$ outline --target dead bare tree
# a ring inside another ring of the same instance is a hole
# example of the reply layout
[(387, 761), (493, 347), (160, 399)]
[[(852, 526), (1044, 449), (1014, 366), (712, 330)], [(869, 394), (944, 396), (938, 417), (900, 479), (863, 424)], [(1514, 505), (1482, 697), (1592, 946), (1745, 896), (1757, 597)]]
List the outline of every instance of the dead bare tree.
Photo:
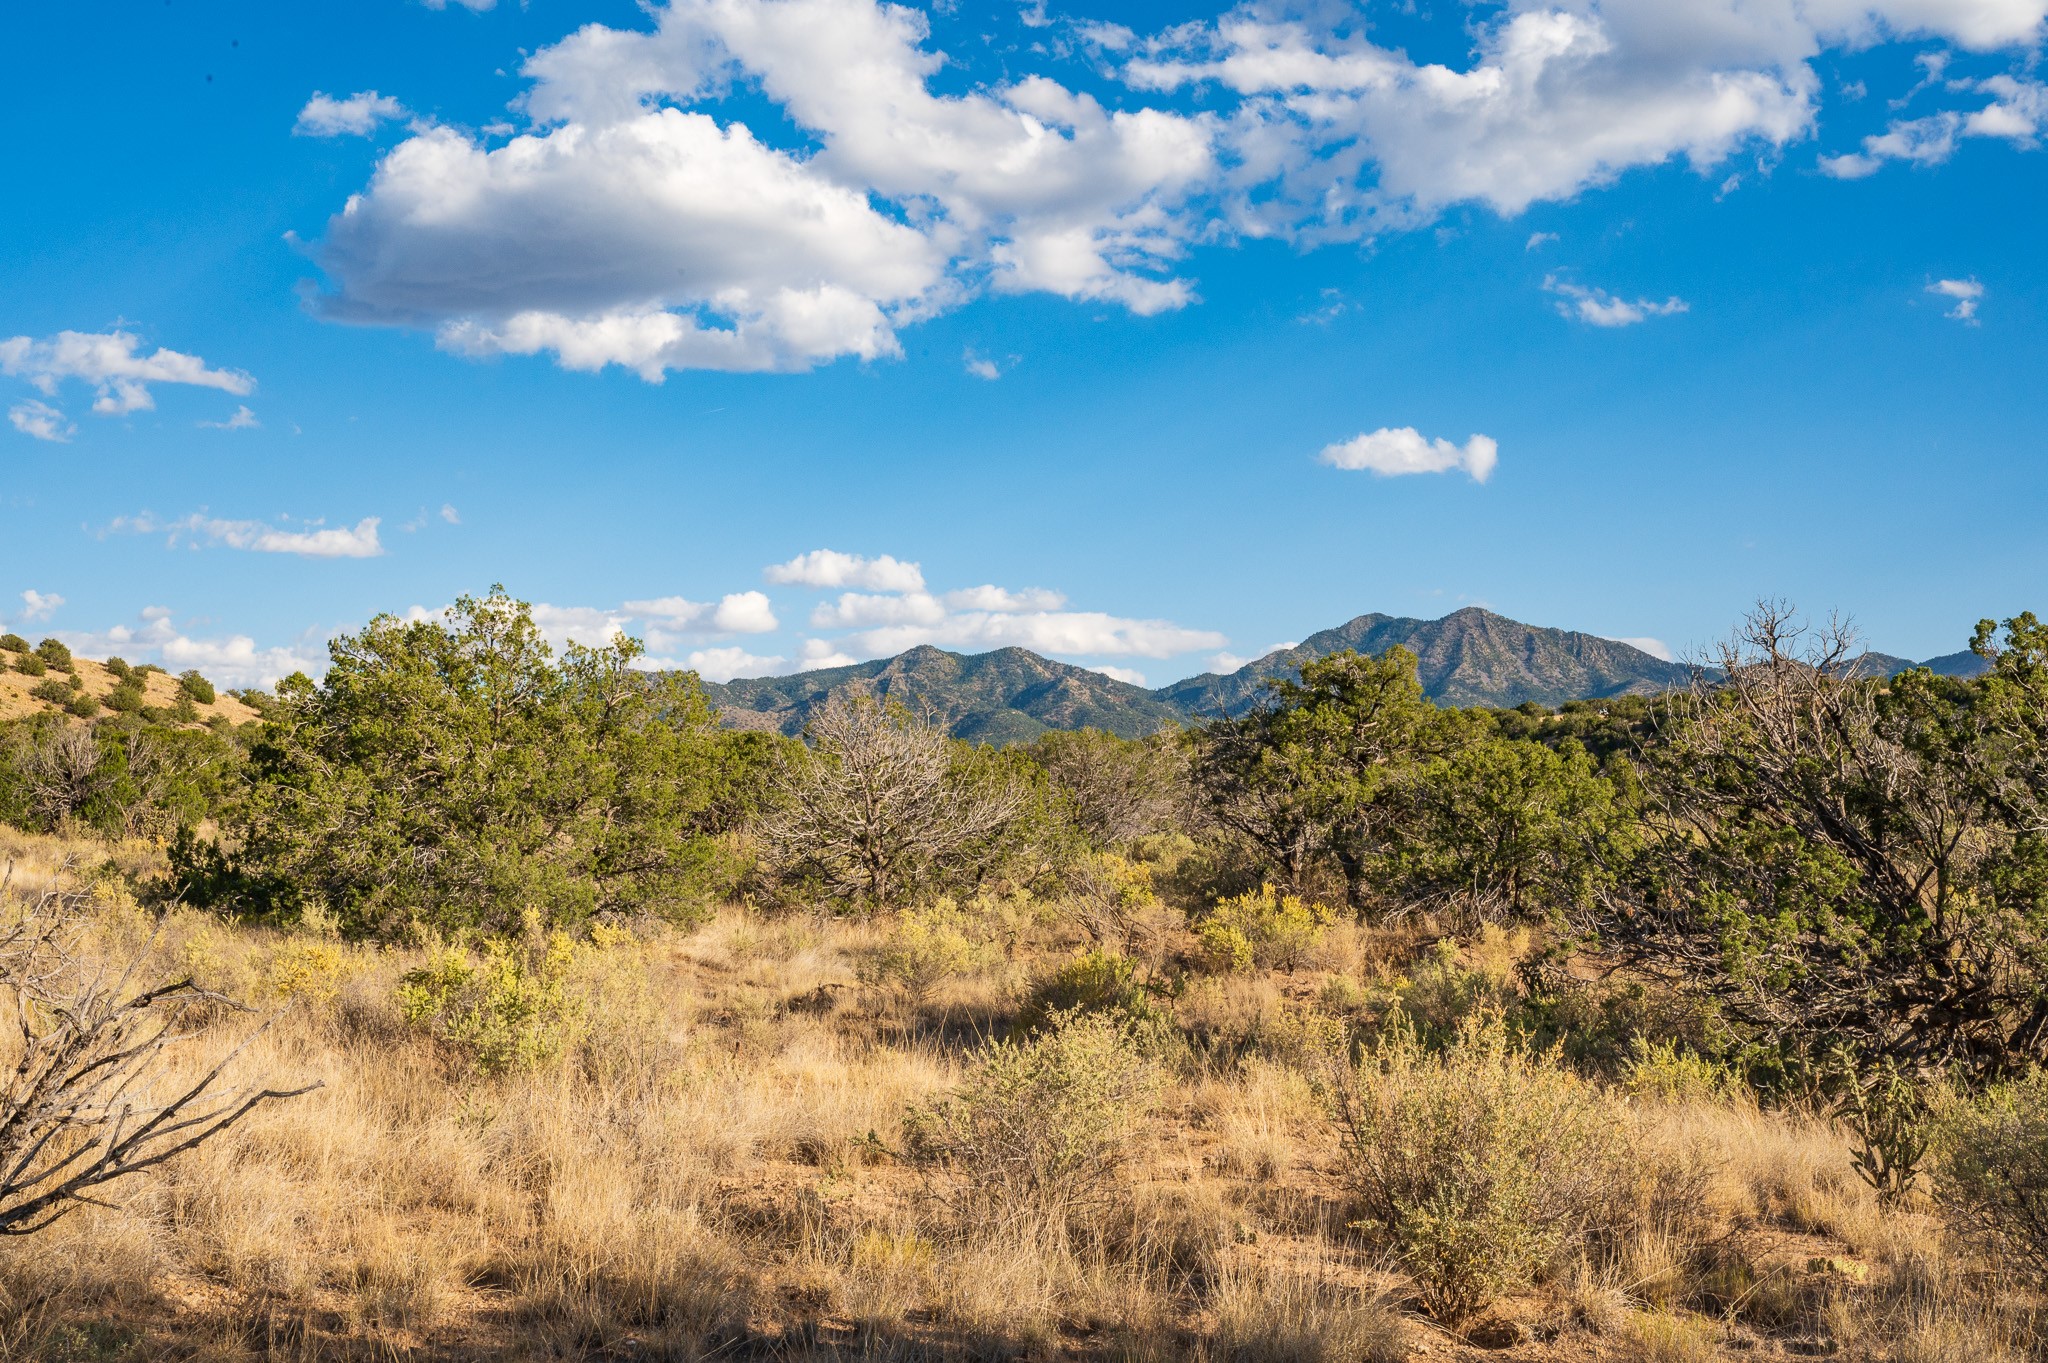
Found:
[(945, 732), (871, 696), (834, 697), (814, 711), (806, 728), (807, 747), (789, 757), (775, 780), (776, 804), (759, 828), (777, 864), (816, 878), (829, 894), (882, 904), (931, 872), (987, 843), (1020, 814), (1025, 797), (1012, 781), (969, 779)]
[(83, 895), (69, 886), (73, 867), (66, 865), (52, 884), (32, 896), (12, 896), (13, 864), (0, 884), (0, 994), (16, 1014), (18, 1057), (0, 1092), (0, 1236), (37, 1232), (81, 1205), (105, 1205), (92, 1194), (107, 1184), (167, 1161), (225, 1131), (266, 1101), (299, 1096), (318, 1084), (283, 1091), (254, 1085), (221, 1086), (221, 1076), (262, 1029), (258, 1028), (194, 1082), (169, 1084), (162, 1062), (167, 1048), (196, 1034), (216, 1011), (240, 1006), (188, 978), (141, 987), (136, 982), (152, 954), (146, 948), (111, 980), (108, 966), (87, 967), (82, 956)]
[(1872, 1146), (1871, 1180), (1888, 1195), (1902, 1192), (1918, 1159), (1909, 1124), (1893, 1123), (1919, 1079), (1944, 1071), (1989, 1078), (2048, 1058), (2048, 880), (2031, 836), (1999, 801), (2011, 763), (1988, 735), (1979, 693), (1968, 684), (1915, 670), (1894, 678), (1869, 677), (1851, 630), (1839, 620), (1808, 629), (1781, 603), (1762, 603), (1672, 707), (1661, 740), (1645, 753), (1648, 893), (1608, 917), (1603, 933), (1645, 967), (1711, 995), (1721, 1016), (1835, 1086), (1853, 1126)]
[(57, 827), (113, 784), (113, 774), (89, 725), (59, 724), (30, 739), (18, 765), (34, 815), (48, 827)]
[(1116, 847), (1167, 829), (1187, 826), (1196, 811), (1189, 776), (1189, 753), (1178, 732), (1169, 730), (1136, 742), (1094, 729), (1074, 731), (1051, 731), (1039, 739), (1033, 750), (1080, 831), (1098, 847)]

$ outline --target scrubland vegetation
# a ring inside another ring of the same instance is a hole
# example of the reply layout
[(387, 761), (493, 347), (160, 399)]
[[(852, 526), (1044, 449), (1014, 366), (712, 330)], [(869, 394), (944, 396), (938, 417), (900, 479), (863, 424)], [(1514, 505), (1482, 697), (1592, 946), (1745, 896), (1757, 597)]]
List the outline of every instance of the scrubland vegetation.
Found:
[(0, 986), (19, 1018), (0, 1055), (0, 1355), (52, 1359), (323, 1357), (1193, 1358), (1263, 1363), (1424, 1358), (2016, 1360), (2048, 1356), (2048, 1077), (2048, 632), (2029, 616), (1979, 631), (1985, 678), (1860, 678), (1847, 637), (1761, 610), (1690, 693), (1494, 713), (1431, 706), (1402, 653), (1314, 662), (1251, 715), (1134, 743), (1083, 730), (1000, 751), (954, 743), (911, 714), (858, 698), (822, 708), (805, 743), (720, 729), (692, 678), (643, 674), (629, 642), (550, 655), (520, 605), (494, 593), (442, 624), (383, 621), (337, 644), (323, 680), (289, 679), (240, 727), (139, 711), (15, 721), (0, 742)]

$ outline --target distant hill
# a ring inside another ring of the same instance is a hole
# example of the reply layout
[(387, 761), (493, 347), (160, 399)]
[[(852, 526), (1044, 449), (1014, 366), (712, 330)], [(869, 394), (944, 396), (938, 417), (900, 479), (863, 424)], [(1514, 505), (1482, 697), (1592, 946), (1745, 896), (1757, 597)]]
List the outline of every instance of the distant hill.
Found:
[(1690, 670), (1623, 643), (1582, 633), (1530, 626), (1473, 606), (1433, 621), (1368, 614), (1260, 659), (1227, 675), (1205, 674), (1171, 685), (1156, 694), (1190, 716), (1238, 715), (1258, 702), (1267, 677), (1298, 675), (1302, 664), (1346, 649), (1374, 656), (1398, 645), (1417, 655), (1419, 677), (1426, 694), (1443, 705), (1510, 707), (1531, 701), (1553, 706), (1570, 700), (1662, 691), (1686, 684)]
[[(790, 675), (704, 685), (729, 726), (799, 735), (812, 709), (832, 695), (858, 689), (893, 699), (945, 726), (957, 738), (1002, 745), (1030, 741), (1048, 730), (1090, 727), (1138, 738), (1166, 726), (1245, 712), (1261, 700), (1267, 678), (1298, 676), (1302, 664), (1347, 649), (1375, 656), (1398, 644), (1416, 655), (1423, 691), (1441, 705), (1509, 708), (1532, 700), (1550, 707), (1572, 700), (1661, 692), (1688, 684), (1692, 670), (1618, 641), (1582, 633), (1527, 625), (1476, 607), (1433, 620), (1366, 614), (1225, 674), (1207, 673), (1152, 691), (1015, 647), (969, 656), (924, 645), (892, 658)], [(1918, 663), (1873, 651), (1856, 659), (1859, 673), (1884, 676), (1916, 665), (1964, 677), (1982, 670), (1982, 660), (1966, 652)]]
[(1916, 665), (1925, 667), (1936, 674), (1966, 678), (1980, 675), (1990, 667), (1986, 659), (1967, 649), (1962, 651), (1929, 659)]
[(1022, 648), (1007, 648), (980, 655), (961, 655), (922, 645), (890, 659), (778, 677), (706, 684), (706, 692), (733, 727), (774, 730), (791, 736), (800, 733), (811, 709), (833, 694), (859, 688), (895, 700), (945, 726), (955, 737), (997, 745), (1030, 741), (1049, 729), (1097, 728), (1131, 738), (1184, 722), (1186, 715), (1147, 690), (1091, 670), (1050, 660)]

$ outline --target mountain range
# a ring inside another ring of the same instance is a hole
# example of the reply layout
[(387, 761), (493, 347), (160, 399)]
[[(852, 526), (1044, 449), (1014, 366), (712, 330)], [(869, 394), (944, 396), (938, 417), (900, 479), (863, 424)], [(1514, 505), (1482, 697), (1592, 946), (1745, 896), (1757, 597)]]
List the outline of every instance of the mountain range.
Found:
[[(1269, 678), (1298, 676), (1302, 664), (1347, 648), (1374, 656), (1398, 644), (1416, 655), (1423, 691), (1441, 705), (1509, 707), (1532, 701), (1551, 707), (1572, 700), (1661, 692), (1687, 683), (1691, 670), (1620, 641), (1526, 624), (1471, 606), (1434, 621), (1366, 614), (1226, 673), (1204, 673), (1153, 691), (1016, 647), (968, 656), (922, 645), (890, 659), (782, 676), (707, 683), (705, 689), (730, 726), (799, 735), (812, 709), (833, 695), (858, 689), (898, 701), (962, 739), (998, 744), (1027, 742), (1048, 730), (1092, 727), (1137, 738), (1167, 725), (1242, 713), (1257, 703)], [(1937, 672), (1969, 676), (1983, 664), (1967, 651), (1924, 663)], [(1892, 673), (1917, 664), (1888, 655), (1868, 654), (1865, 663)]]

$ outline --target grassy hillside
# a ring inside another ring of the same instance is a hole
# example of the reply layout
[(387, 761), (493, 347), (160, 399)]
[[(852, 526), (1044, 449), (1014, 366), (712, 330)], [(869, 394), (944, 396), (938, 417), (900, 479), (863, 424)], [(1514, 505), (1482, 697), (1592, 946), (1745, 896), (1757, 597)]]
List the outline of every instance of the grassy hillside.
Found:
[[(52, 671), (39, 676), (30, 676), (16, 669), (16, 655), (0, 652), (0, 721), (24, 718), (40, 713), (63, 713), (63, 708), (54, 701), (32, 695), (37, 686), (53, 677), (61, 684), (68, 684), (69, 676)], [(100, 662), (77, 657), (73, 662), (84, 692), (104, 703), (121, 681)], [(203, 723), (219, 717), (234, 725), (256, 719), (255, 712), (235, 697), (220, 691), (212, 702), (194, 704), (198, 722)], [(145, 704), (167, 711), (175, 706), (180, 695), (177, 678), (162, 672), (151, 672), (142, 679)]]

